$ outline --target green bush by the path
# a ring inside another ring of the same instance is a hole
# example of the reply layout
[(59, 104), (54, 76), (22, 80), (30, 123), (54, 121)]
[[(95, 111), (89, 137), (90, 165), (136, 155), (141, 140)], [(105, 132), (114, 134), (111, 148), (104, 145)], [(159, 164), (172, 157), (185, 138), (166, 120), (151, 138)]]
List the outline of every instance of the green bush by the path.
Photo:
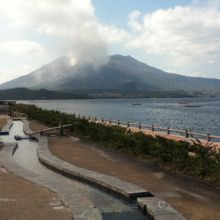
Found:
[(179, 142), (158, 136), (155, 137), (141, 133), (143, 132), (134, 133), (124, 128), (116, 126), (107, 126), (89, 121), (85, 119), (79, 118), (72, 114), (67, 114), (55, 111), (44, 110), (33, 105), (27, 105), (19, 104), (15, 106), (17, 112), (25, 113), (29, 118), (37, 120), (51, 126), (57, 126), (61, 120), (65, 124), (73, 124), (72, 130), (74, 134), (82, 137), (86, 137), (93, 141), (102, 143), (106, 147), (118, 149), (129, 153), (139, 157), (149, 159), (173, 171), (207, 180), (208, 181), (220, 185), (220, 155), (211, 145), (205, 148), (197, 141), (192, 145), (187, 142)]

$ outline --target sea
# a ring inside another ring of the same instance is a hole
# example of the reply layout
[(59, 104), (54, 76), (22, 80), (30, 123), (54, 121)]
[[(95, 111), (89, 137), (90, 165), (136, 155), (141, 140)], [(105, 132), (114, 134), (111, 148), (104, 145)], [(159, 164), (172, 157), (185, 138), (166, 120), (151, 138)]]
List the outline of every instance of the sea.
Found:
[(133, 99), (100, 99), (78, 100), (41, 100), (19, 101), (19, 103), (29, 104), (33, 104), (44, 109), (62, 111), (60, 112), (73, 113), (88, 116), (96, 117), (100, 119), (102, 118), (115, 120), (128, 121), (132, 123), (141, 123), (147, 125), (153, 125), (166, 128), (168, 127), (176, 129), (190, 129), (194, 132), (216, 135), (220, 135), (220, 97), (206, 97), (202, 98), (155, 98)]

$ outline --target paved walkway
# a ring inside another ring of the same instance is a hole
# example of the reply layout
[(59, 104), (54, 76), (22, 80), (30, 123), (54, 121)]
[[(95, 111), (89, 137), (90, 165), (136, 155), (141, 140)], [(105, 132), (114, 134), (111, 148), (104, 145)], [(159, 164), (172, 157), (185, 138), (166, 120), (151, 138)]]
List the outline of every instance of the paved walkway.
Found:
[[(58, 195), (71, 210), (74, 220), (89, 220), (87, 219), (96, 220), (101, 219), (110, 220), (112, 219), (117, 220), (142, 220), (147, 218), (145, 217), (138, 208), (136, 204), (131, 204), (126, 201), (122, 200), (88, 185), (63, 176), (48, 169), (39, 162), (36, 151), (38, 145), (37, 142), (29, 140), (22, 140), (19, 145), (13, 157), (12, 156), (13, 146), (4, 147), (0, 152), (0, 162), (6, 167), (17, 175), (43, 186), (57, 193)], [(10, 135), (4, 137), (4, 141), (11, 142), (13, 139), (14, 135), (24, 136), (22, 122), (14, 122), (12, 129), (10, 131)]]
[(40, 220), (38, 219), (45, 220), (51, 219), (56, 220), (64, 219), (63, 220), (71, 220), (71, 214), (70, 209), (66, 208), (61, 200), (57, 196), (56, 194), (50, 191), (45, 188), (19, 177), (10, 172), (4, 167), (0, 165), (0, 219), (3, 220)]

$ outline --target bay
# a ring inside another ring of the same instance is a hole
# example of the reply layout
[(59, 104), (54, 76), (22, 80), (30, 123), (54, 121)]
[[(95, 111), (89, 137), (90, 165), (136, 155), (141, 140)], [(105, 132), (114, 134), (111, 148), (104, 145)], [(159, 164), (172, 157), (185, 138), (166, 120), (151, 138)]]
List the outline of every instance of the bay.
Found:
[(179, 129), (192, 129), (192, 131), (206, 134), (209, 133), (215, 135), (220, 135), (220, 97), (215, 97), (211, 98), (159, 98), (137, 99), (101, 99), (79, 100), (40, 100), (20, 101), (21, 103), (30, 104), (34, 104), (44, 109), (53, 110), (57, 110), (62, 112), (73, 113), (100, 118), (112, 119), (137, 123), (141, 122), (143, 124), (150, 125), (154, 124), (155, 126), (176, 128)]

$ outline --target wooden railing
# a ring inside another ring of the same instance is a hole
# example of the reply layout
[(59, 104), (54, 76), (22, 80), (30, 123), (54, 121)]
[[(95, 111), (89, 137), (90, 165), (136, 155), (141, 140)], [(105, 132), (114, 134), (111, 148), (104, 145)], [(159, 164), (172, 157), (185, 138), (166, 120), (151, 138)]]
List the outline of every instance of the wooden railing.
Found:
[(185, 138), (195, 138), (207, 140), (209, 142), (214, 141), (216, 142), (220, 142), (220, 136), (208, 134), (199, 133), (197, 132), (193, 132), (189, 129), (182, 130), (180, 129), (176, 129), (168, 127), (166, 128), (154, 125), (147, 125), (140, 123), (133, 123), (128, 121), (128, 122), (118, 120), (106, 119), (103, 118), (99, 119), (96, 117), (87, 116), (83, 115), (84, 116), (78, 115), (79, 118), (84, 118), (91, 121), (104, 124), (113, 125), (124, 127), (132, 129), (138, 129), (141, 131), (161, 132), (161, 134), (164, 134), (171, 135), (169, 134), (178, 135)]
[(32, 136), (38, 134), (42, 134), (46, 132), (57, 130), (59, 130), (61, 135), (63, 135), (63, 129), (66, 128), (72, 127), (72, 124), (62, 125), (60, 122), (59, 126), (51, 128), (43, 129), (42, 129), (38, 131), (33, 132), (28, 135)]
[(3, 115), (12, 116), (12, 110), (7, 106), (0, 105), (0, 115)]

